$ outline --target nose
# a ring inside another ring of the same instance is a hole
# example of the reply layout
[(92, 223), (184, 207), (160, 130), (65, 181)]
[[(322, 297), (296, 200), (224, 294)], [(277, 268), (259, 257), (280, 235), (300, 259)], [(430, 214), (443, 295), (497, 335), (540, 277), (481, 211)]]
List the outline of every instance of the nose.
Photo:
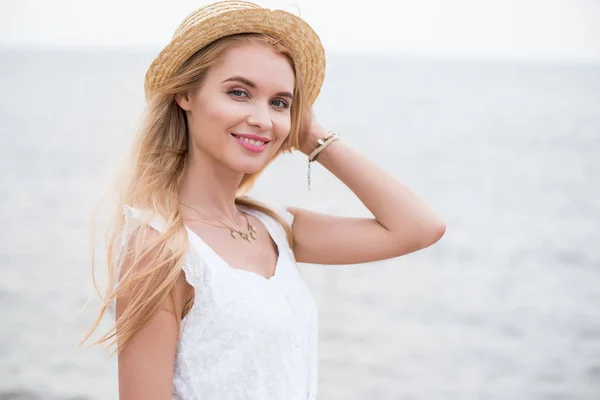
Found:
[(256, 104), (252, 109), (251, 113), (248, 115), (247, 120), (248, 124), (258, 127), (262, 131), (267, 131), (271, 129), (273, 125), (270, 113), (269, 107), (261, 104)]

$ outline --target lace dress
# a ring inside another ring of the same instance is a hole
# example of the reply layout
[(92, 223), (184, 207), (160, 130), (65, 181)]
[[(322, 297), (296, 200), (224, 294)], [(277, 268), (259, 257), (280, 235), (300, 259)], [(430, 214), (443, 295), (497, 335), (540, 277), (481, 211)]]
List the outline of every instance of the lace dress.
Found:
[[(172, 399), (192, 400), (201, 399), (221, 400), (240, 399), (275, 399), (279, 400), (316, 399), (317, 387), (317, 311), (312, 295), (302, 279), (287, 241), (284, 228), (274, 219), (267, 215), (251, 209), (242, 209), (262, 222), (278, 247), (279, 254), (274, 275), (269, 280), (256, 273), (232, 268), (194, 232), (187, 227), (190, 246), (183, 268), (187, 282), (196, 289), (194, 305), (180, 324), (180, 333), (175, 360)], [(164, 228), (159, 218), (147, 218), (141, 210), (125, 206), (126, 224), (121, 243), (123, 249), (129, 235), (141, 225), (147, 223), (159, 232)], [(283, 218), (291, 225), (294, 216), (282, 209)]]

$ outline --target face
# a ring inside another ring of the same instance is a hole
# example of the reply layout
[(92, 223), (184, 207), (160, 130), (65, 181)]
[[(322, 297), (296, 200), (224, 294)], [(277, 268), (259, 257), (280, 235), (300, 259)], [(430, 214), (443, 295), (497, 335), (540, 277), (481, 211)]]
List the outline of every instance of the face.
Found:
[(263, 44), (257, 43), (248, 43), (231, 48), (225, 54), (222, 62), (209, 69), (201, 86), (197, 91), (177, 98), (178, 104), (186, 111), (193, 156), (209, 157), (216, 162), (235, 171), (245, 174), (257, 172), (273, 156), (290, 133), (292, 96), (295, 82), (293, 69), (285, 57)]

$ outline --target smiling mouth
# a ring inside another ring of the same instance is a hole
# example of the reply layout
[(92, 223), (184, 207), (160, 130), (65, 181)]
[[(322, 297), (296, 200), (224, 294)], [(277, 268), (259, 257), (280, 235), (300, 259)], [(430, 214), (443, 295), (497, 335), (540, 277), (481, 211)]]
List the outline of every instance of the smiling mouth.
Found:
[(239, 136), (232, 133), (231, 135), (239, 140), (249, 143), (252, 145), (257, 146), (262, 146), (269, 142), (267, 141), (263, 141), (251, 139), (244, 137)]
[(267, 147), (269, 140), (264, 141), (246, 137), (236, 135), (232, 133), (232, 137), (236, 140), (238, 144), (247, 150), (253, 153), (260, 153), (264, 151)]

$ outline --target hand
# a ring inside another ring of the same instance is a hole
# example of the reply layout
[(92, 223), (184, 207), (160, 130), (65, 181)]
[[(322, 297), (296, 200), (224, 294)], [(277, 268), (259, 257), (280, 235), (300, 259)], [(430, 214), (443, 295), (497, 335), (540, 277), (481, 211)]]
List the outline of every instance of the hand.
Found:
[(327, 136), (328, 134), (327, 130), (320, 125), (315, 118), (313, 109), (311, 107), (306, 114), (303, 123), (303, 128), (304, 130), (301, 134), (301, 141), (299, 150), (303, 153), (308, 156), (314, 149), (318, 147), (318, 140)]

